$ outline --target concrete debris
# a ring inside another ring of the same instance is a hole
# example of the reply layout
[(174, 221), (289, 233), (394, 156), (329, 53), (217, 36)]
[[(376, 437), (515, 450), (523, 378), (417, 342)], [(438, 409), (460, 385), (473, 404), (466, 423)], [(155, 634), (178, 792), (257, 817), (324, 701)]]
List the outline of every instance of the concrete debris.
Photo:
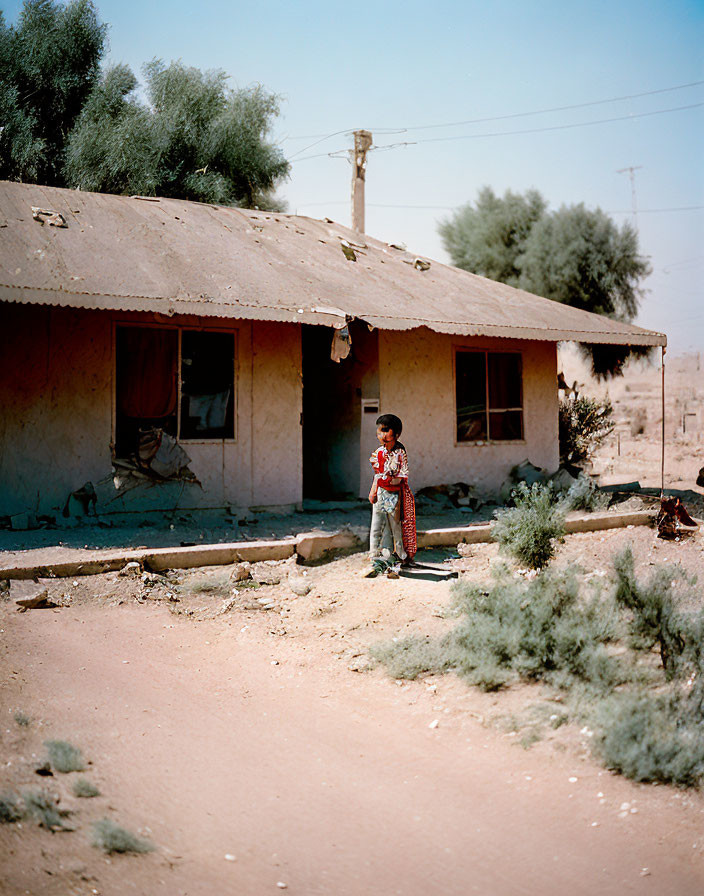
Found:
[(142, 567), (140, 563), (136, 561), (130, 561), (119, 571), (118, 576), (137, 576), (141, 575), (142, 571)]
[(71, 602), (63, 596), (59, 601), (49, 598), (48, 588), (46, 584), (29, 580), (11, 581), (10, 588), (10, 597), (18, 606), (19, 612), (25, 612), (30, 609), (56, 608), (62, 605), (67, 605)]
[(39, 527), (37, 516), (34, 513), (26, 512), (10, 516), (10, 528), (14, 530), (21, 530), (19, 531), (34, 529)]
[(530, 486), (537, 482), (545, 482), (548, 478), (547, 472), (543, 469), (538, 467), (527, 459), (512, 468), (509, 474), (514, 483), (524, 482)]
[(10, 581), (9, 594), (10, 600), (14, 600), (19, 609), (20, 613), (24, 613), (28, 610), (39, 610), (52, 609), (60, 604), (49, 598), (49, 588), (45, 581), (33, 581), (29, 579)]
[(62, 513), (65, 518), (78, 515), (85, 516), (91, 514), (96, 515), (97, 499), (97, 494), (94, 486), (92, 482), (88, 481), (80, 488), (70, 493), (64, 506)]
[(365, 546), (368, 536), (368, 530), (344, 529), (332, 534), (316, 531), (301, 533), (298, 538), (296, 545), (296, 552), (302, 563), (311, 563), (321, 560), (325, 557), (350, 553), (361, 549)]
[(292, 592), (298, 596), (305, 596), (311, 592), (313, 586), (302, 576), (297, 575), (295, 576), (290, 576), (288, 583)]
[(49, 209), (45, 209), (38, 207), (32, 207), (32, 215), (33, 219), (43, 225), (46, 224), (60, 228), (67, 228), (68, 226), (64, 217), (61, 213)]
[(45, 588), (42, 592), (31, 598), (15, 600), (21, 612), (23, 612), (29, 609), (50, 608), (56, 608), (57, 604), (50, 600), (48, 596), (48, 592)]
[(554, 488), (561, 491), (567, 491), (577, 481), (580, 471), (574, 472), (575, 468), (571, 467), (562, 466), (553, 474), (549, 478), (552, 483)]
[(220, 609), (220, 613), (223, 614), (227, 613), (237, 605), (239, 596), (239, 592), (235, 590), (232, 596), (224, 601), (223, 602)]
[(416, 505), (420, 503), (421, 507), (432, 508), (437, 505), (444, 506), (465, 507), (472, 511), (477, 510), (482, 502), (473, 494), (475, 486), (462, 482), (432, 486), (429, 486), (419, 490), (415, 495)]
[(530, 487), (537, 482), (544, 483), (548, 481), (548, 475), (546, 470), (538, 467), (527, 459), (522, 462), (511, 469), (507, 478), (502, 485), (500, 491), (500, 500), (505, 504), (510, 501), (511, 495), (517, 484), (524, 482)]
[(230, 578), (233, 581), (244, 581), (252, 578), (252, 568), (249, 562), (235, 563)]
[(259, 561), (251, 564), (251, 578), (259, 584), (266, 585), (277, 585), (287, 576), (290, 565), (287, 561), (269, 560), (264, 561)]

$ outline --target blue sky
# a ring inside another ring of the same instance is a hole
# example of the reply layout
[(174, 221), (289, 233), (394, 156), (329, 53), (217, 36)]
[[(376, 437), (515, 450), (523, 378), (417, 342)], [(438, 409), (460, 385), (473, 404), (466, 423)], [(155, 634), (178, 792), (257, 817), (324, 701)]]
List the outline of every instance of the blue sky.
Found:
[[(704, 80), (704, 2), (666, 2), (517, 2), (382, 2), (368, 6), (337, 2), (261, 0), (258, 4), (204, 0), (197, 4), (180, 0), (97, 0), (100, 17), (110, 25), (109, 61), (129, 63), (137, 73), (150, 58), (177, 59), (196, 67), (225, 69), (234, 87), (260, 83), (283, 97), (274, 136), (294, 162), (291, 179), (279, 191), (294, 212), (349, 223), (350, 166), (345, 156), (331, 158), (326, 154), (349, 148), (353, 128), (371, 129), (377, 149), (369, 155), (367, 182), (367, 232), (380, 238), (405, 242), (413, 251), (446, 261), (436, 224), (451, 208), (473, 199), (484, 183), (498, 191), (538, 188), (553, 207), (580, 202), (612, 212), (619, 223), (630, 216), (631, 190), (629, 177), (617, 169), (642, 165), (635, 173), (641, 249), (654, 267), (637, 322), (667, 332), (673, 353), (704, 347), (704, 107), (665, 111), (704, 103), (704, 83), (680, 89), (665, 90)], [(449, 127), (426, 127), (621, 98), (631, 98), (565, 110)], [(14, 22), (21, 3), (3, 3), (6, 19)], [(622, 120), (582, 126), (586, 122), (613, 118)], [(520, 134), (506, 132), (557, 128)]]

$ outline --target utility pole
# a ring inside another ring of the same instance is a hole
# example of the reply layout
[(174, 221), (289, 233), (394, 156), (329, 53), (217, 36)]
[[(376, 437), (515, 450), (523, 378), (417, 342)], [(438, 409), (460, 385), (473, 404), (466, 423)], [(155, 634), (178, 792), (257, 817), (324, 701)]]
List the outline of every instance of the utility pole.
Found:
[(359, 233), (365, 233), (365, 181), (367, 154), (372, 145), (372, 133), (365, 130), (356, 130), (354, 134), (354, 149), (350, 153), (352, 163), (351, 206), (352, 229)]
[(632, 211), (635, 229), (637, 230), (637, 204), (636, 200), (635, 171), (644, 168), (640, 165), (638, 166), (630, 166), (622, 169), (618, 169), (616, 173), (628, 173), (630, 178), (632, 198)]

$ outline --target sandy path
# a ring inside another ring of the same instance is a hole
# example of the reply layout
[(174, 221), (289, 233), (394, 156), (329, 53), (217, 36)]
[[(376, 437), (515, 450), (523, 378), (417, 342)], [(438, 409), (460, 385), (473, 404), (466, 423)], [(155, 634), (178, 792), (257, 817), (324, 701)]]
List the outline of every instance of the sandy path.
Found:
[[(8, 708), (23, 706), (49, 721), (52, 735), (78, 742), (95, 764), (91, 774), (107, 798), (81, 810), (81, 830), (71, 835), (0, 830), (0, 846), (6, 858), (5, 893), (199, 894), (275, 894), (279, 880), (293, 893), (360, 896), (364, 894), (599, 894), (617, 893), (700, 894), (704, 888), (702, 807), (667, 788), (640, 788), (600, 770), (593, 762), (562, 755), (548, 757), (522, 751), (472, 720), (436, 712), (437, 697), (420, 683), (402, 689), (379, 674), (356, 675), (340, 667), (321, 646), (315, 665), (304, 655), (313, 648), (271, 635), (266, 618), (240, 632), (241, 620), (191, 623), (154, 606), (91, 606), (18, 615), (6, 606), (2, 610), (3, 669), (16, 672), (5, 684), (3, 703)], [(109, 864), (85, 843), (88, 821), (107, 813), (129, 827), (148, 826), (161, 852), (147, 857), (115, 857)], [(90, 881), (82, 884), (55, 863), (60, 848), (87, 864)], [(638, 814), (617, 817), (623, 800), (639, 807)], [(427, 727), (438, 716), (439, 728)]]

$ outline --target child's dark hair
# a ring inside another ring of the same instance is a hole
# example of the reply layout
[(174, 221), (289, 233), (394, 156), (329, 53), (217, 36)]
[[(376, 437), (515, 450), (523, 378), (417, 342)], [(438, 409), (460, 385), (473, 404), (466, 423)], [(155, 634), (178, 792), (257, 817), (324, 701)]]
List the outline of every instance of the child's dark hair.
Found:
[(376, 421), (376, 425), (386, 430), (387, 429), (392, 431), (397, 438), (401, 435), (403, 426), (402, 421), (396, 415), (390, 414), (382, 414)]

